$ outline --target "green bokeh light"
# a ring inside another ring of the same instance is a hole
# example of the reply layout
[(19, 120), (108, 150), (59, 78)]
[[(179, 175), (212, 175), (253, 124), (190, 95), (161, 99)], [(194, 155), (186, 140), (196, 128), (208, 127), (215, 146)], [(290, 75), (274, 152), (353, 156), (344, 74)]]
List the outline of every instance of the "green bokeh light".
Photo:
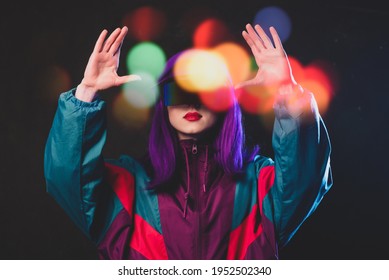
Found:
[(130, 82), (123, 85), (123, 90), (125, 99), (133, 106), (137, 108), (149, 108), (153, 106), (158, 98), (158, 87), (156, 86), (157, 82), (153, 76), (148, 73), (137, 73), (143, 78), (139, 81)]
[(161, 75), (164, 68), (166, 60), (166, 56), (162, 48), (154, 43), (150, 42), (141, 42), (133, 47), (128, 53), (126, 61), (129, 73), (135, 74), (140, 73), (147, 73), (156, 79)]

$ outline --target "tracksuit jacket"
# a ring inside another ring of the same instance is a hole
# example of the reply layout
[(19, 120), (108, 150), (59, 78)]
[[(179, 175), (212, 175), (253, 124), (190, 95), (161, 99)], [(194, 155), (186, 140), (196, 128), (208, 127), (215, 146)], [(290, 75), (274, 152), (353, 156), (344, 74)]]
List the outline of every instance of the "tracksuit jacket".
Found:
[(181, 178), (176, 185), (162, 191), (151, 190), (146, 188), (151, 180), (143, 165), (127, 155), (115, 160), (103, 159), (102, 151), (106, 138), (106, 105), (104, 101), (83, 102), (75, 98), (74, 90), (61, 94), (52, 127), (46, 144), (44, 166), (47, 190), (61, 206), (80, 229), (95, 243), (101, 259), (278, 259), (278, 250), (287, 243), (304, 221), (316, 208), (332, 184), (330, 165), (330, 144), (326, 129), (313, 101), (312, 109), (292, 118), (283, 104), (275, 104), (275, 120), (272, 142), (275, 156), (274, 160), (258, 155), (246, 167), (243, 175), (237, 179), (221, 171), (214, 162), (212, 147), (200, 141), (188, 140), (181, 141), (180, 168)]

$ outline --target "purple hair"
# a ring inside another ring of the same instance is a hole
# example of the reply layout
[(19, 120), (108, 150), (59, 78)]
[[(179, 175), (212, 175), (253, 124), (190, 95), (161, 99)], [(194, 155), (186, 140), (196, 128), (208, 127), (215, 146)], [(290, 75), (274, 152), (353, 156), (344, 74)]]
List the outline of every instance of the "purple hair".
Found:
[[(242, 112), (235, 98), (233, 104), (226, 112), (220, 114), (218, 123), (212, 129), (218, 131), (213, 131), (215, 137), (211, 138), (214, 143), (208, 143), (213, 146), (215, 152), (214, 157), (217, 164), (228, 174), (235, 175), (240, 174), (247, 163), (252, 160), (254, 156), (258, 151), (258, 147), (254, 147), (251, 152), (247, 152), (245, 145), (245, 137), (242, 122)], [(161, 97), (156, 105), (152, 122), (149, 138), (149, 159), (152, 166), (153, 180), (150, 187), (156, 187), (174, 179), (177, 163), (177, 157), (180, 148), (177, 134), (175, 130), (171, 125), (169, 121), (167, 109)], [(159, 79), (159, 85), (161, 86), (174, 80), (172, 70), (175, 62), (179, 55), (179, 53), (168, 60), (164, 71)], [(232, 94), (234, 89), (231, 87)]]

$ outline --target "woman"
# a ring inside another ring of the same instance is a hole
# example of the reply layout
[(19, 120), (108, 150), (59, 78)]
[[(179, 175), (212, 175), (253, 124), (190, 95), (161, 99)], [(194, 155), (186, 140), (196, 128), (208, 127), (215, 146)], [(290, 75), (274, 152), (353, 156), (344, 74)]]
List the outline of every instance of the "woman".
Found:
[(270, 29), (274, 44), (259, 25), (253, 27), (248, 24), (242, 34), (251, 49), (259, 68), (257, 75), (251, 80), (243, 82), (235, 87), (272, 85), (277, 96), (274, 107), (276, 116), (273, 134), (275, 161), (245, 150), (240, 108), (236, 102), (226, 113), (216, 113), (196, 101), (186, 99), (180, 104), (169, 103), (169, 97), (177, 87), (169, 63), (160, 81), (163, 94), (157, 105), (150, 134), (148, 163), (141, 164), (130, 157), (124, 155), (118, 160), (104, 160), (101, 154), (105, 141), (105, 103), (95, 97), (99, 91), (139, 79), (135, 74), (119, 77), (116, 72), (118, 65), (121, 44), (127, 32), (127, 28), (117, 29), (106, 39), (107, 31), (103, 31), (98, 39), (85, 71), (83, 80), (77, 88), (61, 95), (57, 111), (45, 149), (45, 174), (48, 192), (52, 195), (87, 236), (96, 243), (100, 257), (106, 259), (278, 259), (278, 249), (287, 243), (306, 218), (312, 213), (332, 184), (329, 162), (330, 145), (327, 133), (311, 93), (301, 88), (293, 78), (287, 57), (275, 29)]

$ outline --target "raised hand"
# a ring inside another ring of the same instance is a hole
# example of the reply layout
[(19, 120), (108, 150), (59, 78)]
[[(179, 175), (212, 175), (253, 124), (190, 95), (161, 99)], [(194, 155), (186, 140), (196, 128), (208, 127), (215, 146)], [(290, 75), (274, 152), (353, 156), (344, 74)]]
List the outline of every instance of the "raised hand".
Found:
[(93, 100), (97, 92), (111, 87), (118, 86), (131, 81), (139, 80), (140, 76), (134, 75), (118, 76), (117, 71), (119, 64), (119, 60), (122, 43), (129, 29), (126, 27), (115, 29), (107, 39), (106, 38), (108, 31), (103, 29), (96, 43), (93, 51), (90, 57), (84, 73), (84, 77), (77, 89), (75, 94), (77, 98), (83, 101), (89, 102)]
[(254, 30), (250, 23), (246, 25), (246, 30), (241, 33), (251, 49), (258, 67), (258, 71), (254, 78), (250, 80), (242, 82), (235, 86), (235, 88), (239, 88), (247, 86), (268, 86), (270, 87), (287, 84), (296, 84), (292, 74), (289, 62), (286, 54), (284, 50), (280, 39), (274, 27), (270, 27), (270, 32), (272, 36), (273, 43), (264, 31), (259, 25), (256, 25)]

